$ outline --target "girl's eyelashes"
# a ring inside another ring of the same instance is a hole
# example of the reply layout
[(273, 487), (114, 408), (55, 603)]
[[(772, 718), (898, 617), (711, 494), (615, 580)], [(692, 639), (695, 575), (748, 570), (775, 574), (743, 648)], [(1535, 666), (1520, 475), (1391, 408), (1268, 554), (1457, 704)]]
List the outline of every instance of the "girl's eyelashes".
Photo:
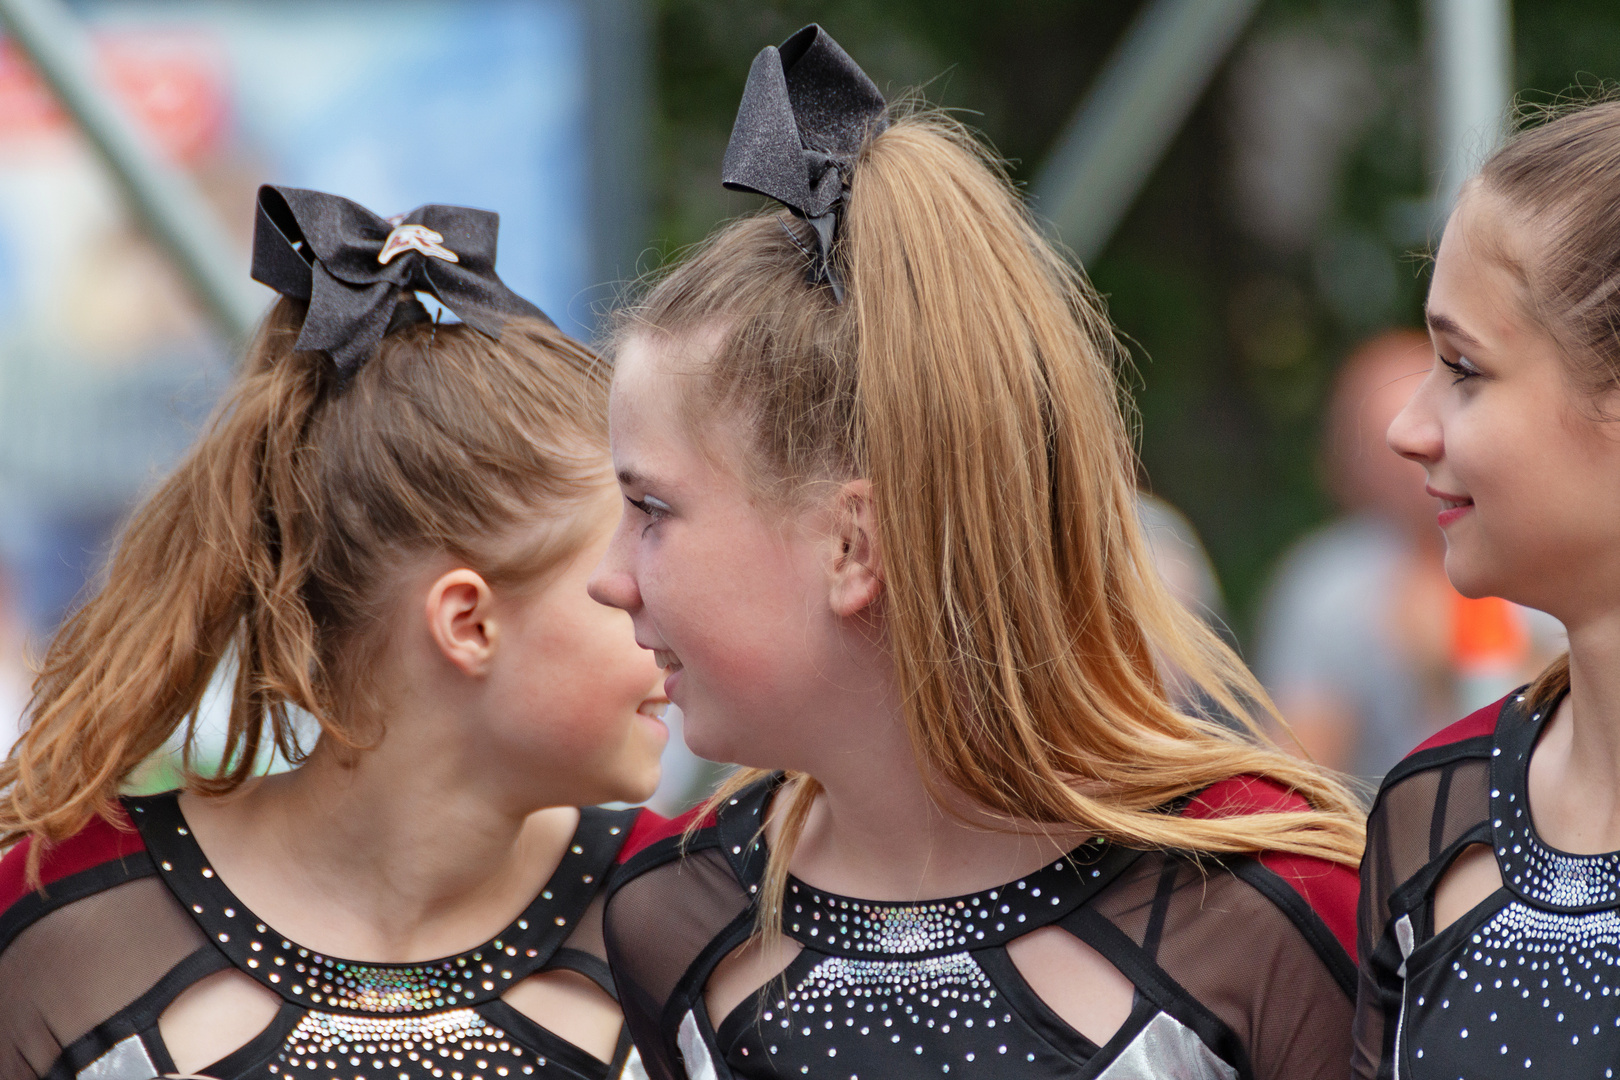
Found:
[(668, 516), (671, 510), (669, 505), (652, 496), (644, 496), (639, 499), (625, 495), (626, 501), (639, 512), (649, 519), (647, 525), (649, 526)]
[(1437, 354), (1440, 361), (1454, 377), (1453, 382), (1458, 383), (1483, 374), (1465, 355), (1459, 354), (1455, 362), (1443, 354)]

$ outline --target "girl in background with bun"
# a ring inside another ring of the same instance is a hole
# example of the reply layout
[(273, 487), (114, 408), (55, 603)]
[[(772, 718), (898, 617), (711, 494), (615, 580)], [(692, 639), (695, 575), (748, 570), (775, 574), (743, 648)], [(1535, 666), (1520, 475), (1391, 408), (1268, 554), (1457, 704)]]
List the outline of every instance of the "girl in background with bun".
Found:
[[(640, 643), (657, 653), (698, 754), (749, 766), (700, 811), (629, 854), (607, 906), (607, 946), (631, 1031), (655, 1080), (828, 1077), (1337, 1078), (1347, 1071), (1353, 999), (1354, 868), (1361, 854), (1361, 811), (1335, 778), (1266, 744), (1254, 721), (1272, 711), (1243, 665), (1158, 579), (1135, 512), (1135, 464), (1113, 372), (1118, 349), (1097, 298), (1032, 225), (1002, 173), (960, 126), (936, 113), (891, 113), (875, 86), (824, 32), (812, 26), (755, 60), (723, 170), (725, 182), (788, 205), (728, 225), (621, 316), (610, 410), (613, 457), (627, 509), (591, 588), (598, 599), (632, 613)], [(1172, 704), (1201, 694), (1241, 720), (1242, 733)]]
[(1360, 919), (1362, 972), (1357, 1013), (1355, 1076), (1420, 1078), (1556, 1076), (1578, 1080), (1612, 1077), (1620, 1059), (1620, 550), (1620, 397), (1620, 101), (1574, 110), (1514, 137), (1465, 187), (1441, 240), (1427, 302), (1433, 368), (1388, 430), (1391, 447), (1425, 467), (1446, 542), (1446, 574), (1465, 597), (1496, 596), (1549, 613), (1567, 629), (1569, 650), (1534, 682), (1426, 741), (1386, 777), (1370, 820)]
[[(606, 375), (594, 356), (498, 280), (494, 213), (432, 205), (390, 222), (338, 197), (284, 187), (260, 191), (253, 275), (283, 293), (250, 347), (241, 379), (198, 445), (127, 523), (100, 588), (60, 631), (43, 660), (27, 733), (0, 771), (0, 916), (0, 1076), (7, 1080), (144, 1080), (160, 1073), (199, 1073), (225, 1080), (534, 1080), (617, 1075), (630, 1051), (602, 953), (601, 900), (607, 869), (638, 823), (638, 813), (576, 808), (651, 794), (664, 740), (656, 667), (635, 645), (629, 620), (590, 601), (584, 584), (612, 529), (616, 499), (606, 453)], [(218, 774), (191, 776), (184, 792), (121, 799), (120, 783), (196, 714), (216, 675), (230, 687), (228, 754)], [(272, 746), (299, 764), (287, 773), (253, 776)], [(428, 293), (465, 322), (431, 322), (416, 294)], [(313, 749), (298, 746), (295, 709), (319, 723)]]

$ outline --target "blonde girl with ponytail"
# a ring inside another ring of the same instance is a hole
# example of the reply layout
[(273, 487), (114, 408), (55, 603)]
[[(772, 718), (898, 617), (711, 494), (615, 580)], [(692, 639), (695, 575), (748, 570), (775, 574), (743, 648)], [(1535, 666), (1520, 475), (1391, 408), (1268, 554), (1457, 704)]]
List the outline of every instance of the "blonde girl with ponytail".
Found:
[[(1351, 1046), (1355, 872), (1363, 838), (1358, 804), (1334, 776), (1274, 749), (1259, 731), (1272, 707), (1236, 656), (1157, 577), (1136, 516), (1132, 447), (1114, 370), (1118, 349), (1098, 299), (1033, 226), (1000, 169), (956, 122), (936, 113), (893, 110), (851, 59), (814, 25), (755, 60), (724, 167), (725, 182), (786, 204), (728, 225), (621, 314), (609, 424), (625, 514), (591, 585), (595, 597), (632, 614), (639, 641), (658, 656), (696, 752), (747, 767), (702, 809), (630, 853), (607, 905), (607, 946), (632, 1034), (654, 1080), (801, 1077), (1327, 1078), (1345, 1074)], [(1241, 723), (1241, 731), (1181, 710), (1164, 674), (1171, 670)]]
[[(642, 816), (592, 806), (651, 794), (664, 741), (657, 667), (635, 644), (629, 618), (591, 602), (584, 585), (612, 530), (617, 502), (605, 438), (606, 373), (599, 361), (495, 275), (496, 214), (430, 205), (389, 221), (334, 195), (269, 186), (260, 192), (253, 275), (282, 294), (250, 346), (241, 378), (195, 448), (127, 522), (102, 583), (52, 641), (37, 679), (29, 729), (0, 772), (0, 998), (0, 1078), (136, 1080), (177, 1072), (265, 1080), (531, 1080), (617, 1077), (630, 1052), (603, 955), (600, 918), (606, 873)], [(137, 798), (119, 794), (131, 772), (178, 733), (189, 744), (206, 689), (217, 679), (229, 689), (228, 751), (219, 769), (189, 776), (183, 791)], [(297, 767), (265, 778), (253, 774), (273, 746)], [(428, 294), (463, 321), (431, 320), (418, 295)]]

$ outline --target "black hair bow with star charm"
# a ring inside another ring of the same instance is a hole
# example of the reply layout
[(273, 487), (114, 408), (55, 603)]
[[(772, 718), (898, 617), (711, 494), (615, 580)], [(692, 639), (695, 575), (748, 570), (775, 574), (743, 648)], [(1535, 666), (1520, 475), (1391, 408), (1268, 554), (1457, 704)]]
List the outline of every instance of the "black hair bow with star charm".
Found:
[(551, 322), (539, 309), (507, 288), (494, 271), (499, 214), (470, 208), (431, 204), (387, 220), (346, 198), (309, 190), (267, 185), (259, 189), (251, 276), (283, 295), (308, 302), (308, 310), (295, 349), (327, 352), (345, 383), (374, 352), (400, 311), (423, 312), (413, 294), (427, 292), (474, 329), (498, 340), (505, 323), (516, 317)]
[(730, 189), (753, 192), (775, 199), (812, 226), (814, 241), (810, 279), (831, 285), (836, 302), (842, 302), (843, 290), (829, 259), (849, 187), (849, 176), (864, 140), (886, 128), (886, 101), (874, 83), (819, 25), (813, 24), (798, 31), (778, 47), (765, 47), (753, 62), (722, 166), (722, 183)]

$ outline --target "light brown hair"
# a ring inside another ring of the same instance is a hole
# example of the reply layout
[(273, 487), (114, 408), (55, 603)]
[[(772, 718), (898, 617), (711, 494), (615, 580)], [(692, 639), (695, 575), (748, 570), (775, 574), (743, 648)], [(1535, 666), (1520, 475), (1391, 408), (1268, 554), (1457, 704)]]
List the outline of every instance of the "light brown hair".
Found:
[[(188, 456), (127, 522), (110, 558), (103, 585), (57, 632), (36, 679), (29, 728), (0, 768), (0, 847), (29, 835), (31, 876), (46, 845), (77, 832), (96, 815), (111, 816), (121, 783), (185, 723), (187, 770), (196, 717), (205, 690), (222, 663), (235, 667), (224, 761), (218, 775), (188, 775), (189, 787), (216, 794), (232, 790), (250, 776), (270, 743), (295, 763), (304, 751), (295, 738), (292, 709), (308, 711), (336, 744), (357, 749), (379, 735), (368, 674), (384, 642), (392, 579), (403, 559), (417, 552), (447, 551), (500, 588), (531, 582), (578, 544), (572, 508), (611, 481), (606, 456), (606, 374), (590, 350), (537, 320), (511, 323), (497, 342), (463, 325), (417, 324), (388, 335), (347, 386), (338, 387), (332, 363), (323, 354), (294, 351), (305, 306), (282, 299), (261, 326), (237, 385)], [(519, 526), (539, 525), (527, 544), (511, 539)]]
[[(842, 306), (806, 279), (806, 227), (783, 212), (747, 217), (725, 228), (622, 315), (616, 336), (650, 335), (676, 343), (720, 331), (689, 396), (694, 417), (724, 407), (753, 424), (753, 463), (766, 494), (787, 501), (814, 491), (815, 482), (865, 476), (873, 486), (884, 569), (883, 617), (911, 739), (926, 776), (946, 783), (1007, 819), (1073, 825), (1133, 846), (1219, 853), (1288, 850), (1355, 866), (1363, 849), (1362, 812), (1354, 796), (1331, 774), (1270, 747), (1254, 719), (1275, 716), (1262, 688), (1218, 636), (1172, 597), (1156, 571), (1137, 517), (1136, 462), (1113, 368), (1121, 353), (1097, 296), (1039, 234), (997, 165), (958, 123), (936, 113), (916, 113), (868, 140), (853, 170), (848, 205), (833, 260), (848, 293)], [(1163, 812), (1177, 798), (1240, 774), (1267, 777), (1306, 797), (1307, 811), (1197, 820)], [(761, 900), (761, 926), (776, 926), (788, 861), (818, 786), (810, 775), (790, 775), (777, 800), (781, 824)], [(1165, 677), (1169, 669), (1240, 723), (1242, 732), (1177, 708)], [(717, 802), (761, 774), (747, 771), (726, 785)]]
[[(1501, 243), (1490, 244), (1492, 255), (1514, 272), (1528, 301), (1529, 314), (1560, 346), (1572, 384), (1592, 397), (1620, 386), (1620, 100), (1602, 100), (1585, 104), (1524, 112), (1529, 124), (1486, 161), (1479, 174), (1464, 188), (1464, 199), (1476, 189), (1495, 197), (1533, 242), (1522, 251), (1511, 251)], [(1555, 659), (1534, 682), (1528, 696), (1538, 709), (1549, 705), (1569, 689), (1569, 657), (1567, 652)]]

